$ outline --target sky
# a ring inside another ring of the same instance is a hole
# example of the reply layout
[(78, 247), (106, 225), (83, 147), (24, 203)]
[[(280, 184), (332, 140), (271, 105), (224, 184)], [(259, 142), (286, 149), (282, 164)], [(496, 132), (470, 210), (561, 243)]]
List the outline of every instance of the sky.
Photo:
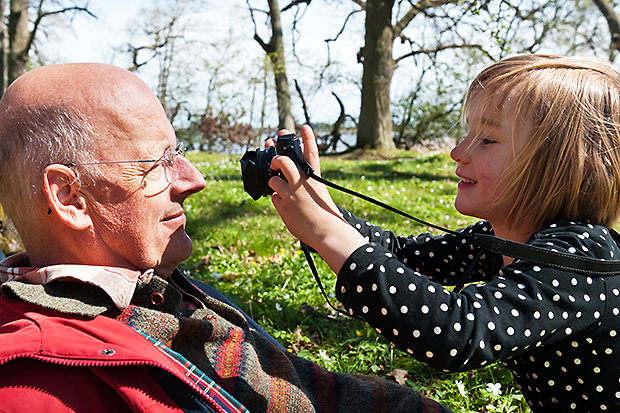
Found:
[[(128, 31), (132, 24), (137, 24), (145, 8), (151, 8), (154, 0), (90, 0), (89, 9), (97, 18), (93, 18), (84, 13), (76, 15), (70, 26), (56, 28), (50, 37), (41, 42), (41, 48), (47, 64), (75, 62), (97, 62), (114, 64), (126, 68), (129, 61), (121, 59), (116, 49), (129, 39)], [(301, 84), (313, 74), (312, 68), (325, 61), (327, 57), (326, 39), (336, 36), (346, 15), (353, 6), (344, 2), (346, 6), (339, 9), (332, 5), (328, 10), (322, 2), (314, 2), (307, 10), (298, 29), (298, 40), (297, 57), (293, 55), (292, 47), (287, 46), (287, 67), (293, 100), (297, 98), (293, 79), (299, 79)], [(359, 88), (355, 83), (361, 79), (361, 65), (357, 64), (356, 55), (363, 40), (363, 27), (360, 23), (350, 22), (348, 31), (341, 35), (340, 41), (331, 45), (331, 56), (343, 65), (338, 75), (351, 80), (333, 87), (328, 86), (316, 94), (308, 93), (306, 97), (314, 121), (331, 123), (337, 119), (340, 110), (331, 92), (335, 91), (345, 103), (347, 112), (354, 116), (359, 112)], [(257, 42), (253, 40), (254, 30), (245, 0), (205, 0), (205, 12), (194, 18), (212, 40), (225, 36), (230, 30), (234, 31), (243, 53), (247, 55), (248, 61), (261, 58), (264, 54)], [(290, 42), (293, 35), (290, 29), (293, 13), (289, 12), (282, 14), (285, 40)], [(152, 88), (156, 87), (155, 72), (149, 74), (145, 68), (136, 73)], [(299, 99), (293, 103), (296, 118), (302, 122), (304, 116)], [(261, 16), (258, 23), (261, 36), (267, 41), (270, 36)], [(267, 4), (266, 0), (251, 0), (253, 5)], [(281, 6), (286, 2), (281, 0)]]

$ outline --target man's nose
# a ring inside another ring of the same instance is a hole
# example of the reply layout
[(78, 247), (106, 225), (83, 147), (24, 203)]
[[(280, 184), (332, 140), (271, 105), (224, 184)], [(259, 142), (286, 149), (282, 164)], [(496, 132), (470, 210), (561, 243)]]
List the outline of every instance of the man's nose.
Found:
[(183, 156), (178, 156), (177, 177), (173, 185), (173, 190), (178, 193), (182, 194), (186, 197), (194, 193), (196, 193), (202, 190), (206, 187), (206, 181), (200, 172), (188, 159)]

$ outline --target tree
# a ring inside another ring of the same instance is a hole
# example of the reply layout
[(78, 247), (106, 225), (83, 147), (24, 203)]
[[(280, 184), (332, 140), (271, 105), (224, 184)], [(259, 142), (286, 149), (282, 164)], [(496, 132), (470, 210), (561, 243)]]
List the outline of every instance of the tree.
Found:
[[(399, 61), (414, 54), (410, 53), (395, 59), (393, 55), (393, 44), (398, 39), (404, 40), (403, 31), (417, 16), (429, 14), (431, 10), (450, 3), (458, 3), (453, 0), (439, 0), (421, 1), (415, 4), (410, 3), (410, 7), (393, 23), (394, 18), (399, 16), (394, 11), (396, 1), (392, 0), (351, 0), (365, 12), (365, 26), (364, 45), (358, 53), (358, 60), (363, 66), (360, 116), (357, 133), (357, 148), (391, 149), (395, 147), (393, 138), (391, 108), (391, 87), (392, 77)], [(478, 45), (453, 44), (440, 47), (444, 49), (460, 47), (479, 47)], [(426, 53), (437, 53), (438, 49), (423, 52)], [(398, 2), (397, 9), (403, 7), (403, 2)]]
[[(258, 42), (269, 58), (272, 64), (272, 69), (274, 74), (278, 111), (279, 129), (287, 129), (291, 131), (295, 131), (295, 122), (292, 114), (290, 90), (286, 70), (286, 62), (284, 50), (284, 42), (278, 0), (268, 0), (268, 13), (271, 29), (271, 37), (269, 41), (265, 42), (258, 33), (254, 13), (257, 9), (251, 7), (248, 0), (246, 0), (248, 4), (254, 25), (255, 32), (254, 39)], [(286, 9), (291, 6), (287, 6)]]
[[(620, 19), (617, 14), (613, 9), (613, 5), (606, 0), (593, 0), (593, 1), (600, 11), (606, 20), (608, 24), (611, 40), (611, 45), (616, 52), (620, 51)], [(613, 57), (610, 59), (613, 60)]]
[[(10, 0), (7, 30), (8, 41), (1, 44), (3, 63), (6, 56), (6, 75), (7, 83), (2, 82), (2, 93), (10, 83), (30, 68), (30, 55), (36, 40), (36, 36), (42, 27), (44, 20), (52, 16), (64, 14), (86, 13), (92, 17), (96, 17), (87, 9), (88, 0), (73, 0), (69, 1), (59, 0), (40, 0), (32, 5), (29, 0)], [(29, 20), (29, 10), (33, 10), (34, 21)], [(5, 1), (0, 2), (0, 10), (4, 11)], [(8, 50), (4, 49), (8, 42)], [(4, 75), (5, 67), (2, 67)]]

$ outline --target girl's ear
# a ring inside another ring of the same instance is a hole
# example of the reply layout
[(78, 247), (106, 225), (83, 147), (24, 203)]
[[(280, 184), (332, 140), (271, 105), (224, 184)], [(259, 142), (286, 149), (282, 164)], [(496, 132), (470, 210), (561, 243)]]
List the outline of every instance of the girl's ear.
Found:
[(49, 207), (48, 214), (53, 215), (69, 227), (76, 230), (83, 230), (92, 226), (92, 221), (86, 209), (86, 203), (79, 192), (80, 184), (77, 174), (70, 168), (66, 166), (58, 164), (53, 164), (46, 167), (42, 177), (42, 189)]

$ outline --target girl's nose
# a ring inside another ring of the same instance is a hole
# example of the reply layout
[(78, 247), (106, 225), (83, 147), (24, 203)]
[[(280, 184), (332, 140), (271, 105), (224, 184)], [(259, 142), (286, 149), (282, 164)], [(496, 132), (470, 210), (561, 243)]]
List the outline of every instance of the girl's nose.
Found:
[(454, 161), (459, 162), (463, 161), (462, 157), (463, 158), (465, 150), (465, 143), (467, 139), (464, 139), (459, 143), (451, 150), (450, 155), (450, 156)]

